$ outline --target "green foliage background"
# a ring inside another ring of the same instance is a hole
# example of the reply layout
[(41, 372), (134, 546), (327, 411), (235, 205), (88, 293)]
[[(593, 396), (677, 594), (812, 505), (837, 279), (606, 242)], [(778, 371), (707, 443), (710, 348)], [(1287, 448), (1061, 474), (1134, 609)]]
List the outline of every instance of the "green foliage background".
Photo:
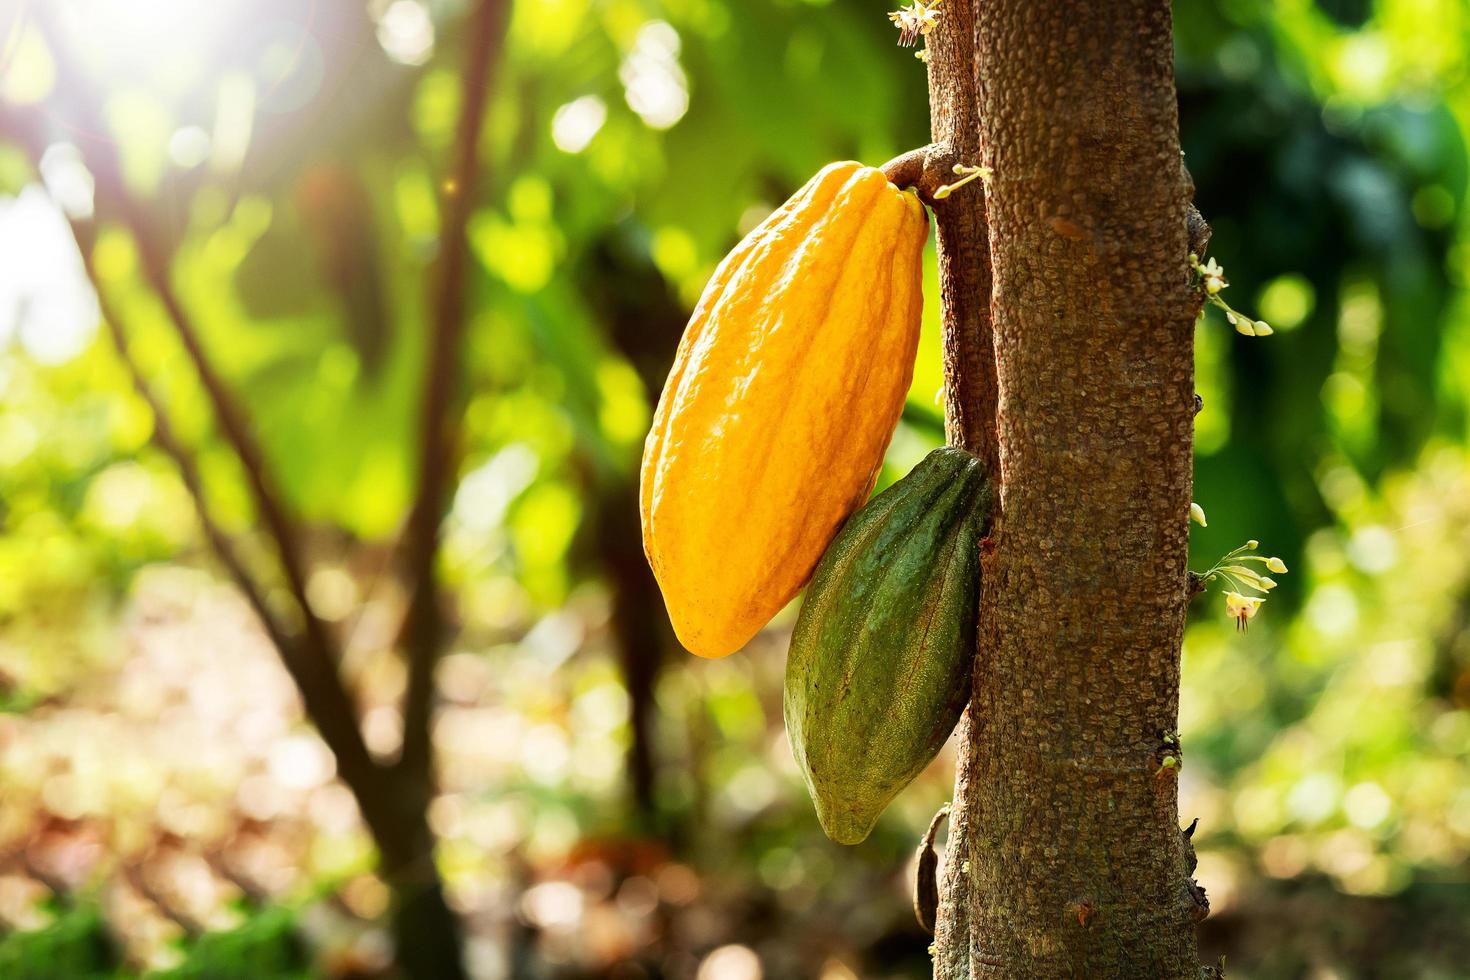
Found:
[[(474, 219), (462, 477), (442, 554), (459, 627), (446, 668), (452, 706), (435, 735), (447, 769), (439, 860), (491, 977), (521, 956), (568, 976), (751, 976), (731, 944), (754, 951), (766, 977), (927, 976), (926, 942), (907, 918), (904, 866), (928, 817), (949, 795), (948, 756), (897, 801), (868, 845), (844, 850), (822, 839), (782, 741), (778, 686), (790, 610), (745, 652), (713, 664), (672, 652), (656, 689), (657, 821), (633, 815), (621, 771), (629, 710), (606, 621), (618, 587), (596, 533), (630, 479), (676, 334), (709, 273), (739, 235), (830, 159), (884, 160), (928, 139), (924, 74), (874, 4), (757, 0), (547, 0), (516, 5), (481, 148), (485, 174)], [(1274, 337), (1242, 338), (1211, 312), (1198, 327), (1197, 497), (1211, 523), (1194, 532), (1195, 568), (1252, 537), (1291, 566), (1246, 635), (1235, 633), (1215, 592), (1195, 605), (1184, 660), (1182, 814), (1199, 817), (1200, 876), (1216, 905), (1204, 941), (1242, 976), (1463, 976), (1470, 847), (1470, 247), (1465, 216), (1470, 11), (1454, 0), (1220, 0), (1176, 9), (1183, 147), (1235, 306), (1271, 321)], [(158, 968), (219, 977), (211, 962), (259, 955), (258, 977), (305, 969), (295, 930), (310, 937), (318, 973), (372, 960), (379, 904), (362, 829), (332, 814), (329, 785), (280, 776), (308, 817), (241, 802), (256, 762), (300, 756), (303, 721), (209, 557), (186, 490), (149, 441), (153, 423), (103, 332), (86, 329), (67, 347), (48, 299), (88, 290), (66, 249), (42, 249), (49, 197), (17, 144), (0, 149), (0, 274), (14, 283), (0, 307), (0, 817), (0, 972), (21, 977), (76, 955), (75, 973)], [(131, 185), (178, 245), (173, 277), (310, 528), (314, 601), (353, 638), (346, 670), (389, 735), (400, 680), (388, 655), (402, 590), (381, 570), (416, 486), (414, 431), (438, 204), (457, 99), (459, 3), (428, 3), (438, 41), (418, 65), (391, 61), (358, 3), (216, 3), (226, 28), (190, 52), (80, 37)], [(98, 245), (98, 274), (206, 476), (211, 513), (252, 543), (257, 519), (125, 233), (108, 224)], [(289, 871), (258, 894), (225, 881), (184, 902), (205, 928), (117, 898), (128, 869), (157, 870), (164, 852), (227, 853), (246, 832), (287, 850)], [(43, 111), (53, 143), (67, 143), (67, 86), (23, 12), (4, 24), (6, 113)], [(896, 479), (938, 442), (940, 367), (931, 250), (925, 331), (909, 409), (890, 449), (883, 482)], [(258, 743), (200, 721), (220, 713), (196, 692), (219, 671), (278, 717)], [(253, 107), (246, 151), (233, 165), (216, 166), (230, 140), (220, 121), (245, 90)], [(56, 887), (37, 888), (39, 853), (90, 841)], [(184, 167), (168, 149), (192, 125), (213, 136), (214, 161)], [(661, 926), (644, 913), (628, 881), (653, 882)], [(158, 751), (158, 739), (216, 739), (192, 752)]]

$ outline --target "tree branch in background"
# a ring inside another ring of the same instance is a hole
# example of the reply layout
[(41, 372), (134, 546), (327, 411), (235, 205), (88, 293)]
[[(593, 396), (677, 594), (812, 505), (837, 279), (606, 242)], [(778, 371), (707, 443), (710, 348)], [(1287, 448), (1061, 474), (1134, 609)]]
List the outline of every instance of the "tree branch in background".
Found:
[(97, 192), (118, 214), (135, 239), (145, 276), (161, 301), (176, 334), (195, 369), (219, 423), (221, 433), (243, 466), (254, 504), (278, 552), (289, 589), (300, 609), (309, 643), (303, 649), (305, 655), (324, 658), (335, 676), (336, 642), (308, 602), (305, 569), (298, 550), (300, 536), (281, 501), (274, 478), (263, 453), (236, 399), (205, 353), (196, 324), (178, 298), (170, 280), (171, 257), (141, 203), (127, 190), (115, 145), (103, 135), (107, 132), (96, 90), (88, 84), (88, 76), (54, 24), (54, 13), (41, 4), (35, 14), (62, 75), (68, 79), (81, 129), (92, 136), (82, 141), (82, 155), (97, 182)]
[[(300, 694), (304, 708), (335, 757), (343, 779), (354, 792), (370, 824), (385, 797), (379, 767), (371, 759), (357, 725), (353, 703), (326, 648), (314, 647), (310, 638), (290, 629), (266, 603), (264, 591), (247, 569), (232, 538), (210, 516), (198, 464), (174, 434), (163, 406), (130, 351), (125, 329), (97, 272), (94, 255), (95, 227), (69, 217), (68, 222), (96, 296), (104, 324), (139, 397), (148, 405), (154, 420), (152, 439), (175, 464), (194, 504), (207, 540), (229, 575), (254, 610)], [(40, 146), (31, 140), (32, 155), (39, 160)]]
[(428, 772), (431, 752), (430, 723), (432, 712), (435, 668), (442, 652), (444, 628), (435, 568), (440, 542), (440, 527), (458, 457), (457, 390), (462, 379), (458, 367), (464, 333), (466, 284), (469, 261), (466, 227), (473, 209), (480, 170), (479, 143), (492, 78), (502, 46), (510, 13), (510, 0), (479, 0), (468, 21), (460, 104), (451, 174), (442, 184), (440, 245), (421, 405), (419, 489), (407, 522), (404, 563), (411, 596), (402, 633), (409, 678), (404, 703), (404, 739), (398, 766), (411, 772)]
[[(359, 729), (354, 702), (338, 671), (335, 641), (306, 599), (305, 574), (298, 553), (298, 534), (277, 494), (262, 453), (233, 395), (207, 358), (196, 329), (169, 282), (169, 256), (149, 224), (143, 205), (126, 189), (115, 147), (108, 141), (95, 90), (86, 85), (86, 75), (56, 29), (52, 12), (41, 6), (35, 13), (60, 71), (67, 77), (86, 138), (83, 153), (97, 182), (98, 210), (115, 211), (135, 237), (148, 283), (155, 289), (202, 382), (225, 438), (244, 468), (256, 505), (279, 556), (306, 630), (298, 630), (269, 609), (260, 586), (250, 577), (230, 539), (209, 516), (197, 466), (172, 433), (162, 406), (130, 354), (123, 325), (110, 305), (93, 260), (94, 227), (71, 221), (71, 227), (109, 330), (137, 390), (154, 412), (156, 443), (177, 463), (186, 486), (194, 499), (210, 544), (257, 614), (300, 695), (307, 714), (335, 758), (340, 775), (353, 794), (376, 840), (380, 842), (395, 833), (401, 821), (382, 768), (372, 761)], [(37, 162), (45, 142), (36, 134), (27, 141)]]
[(195, 460), (177, 439), (162, 404), (131, 354), (122, 321), (103, 288), (96, 270), (91, 230), (72, 219), (69, 223), (83, 260), (85, 270), (94, 287), (102, 320), (120, 360), (126, 369), (135, 392), (149, 408), (153, 419), (152, 440), (177, 467), (181, 479), (192, 499), (206, 538), (217, 557), (256, 614), (271, 641), (282, 651), (290, 648), (290, 636), (266, 603), (262, 589), (247, 570), (232, 539), (208, 512), (202, 478)]
[[(54, 24), (52, 12), (42, 7), (36, 15), (60, 71), (68, 78), (82, 129), (91, 135), (82, 151), (97, 181), (98, 202), (117, 212), (136, 240), (147, 279), (157, 293), (178, 336), (197, 371), (226, 440), (242, 464), (259, 513), (279, 555), (291, 591), (306, 627), (301, 633), (271, 613), (226, 536), (208, 517), (198, 471), (169, 429), (165, 413), (129, 354), (124, 333), (114, 310), (104, 310), (104, 317), (139, 392), (153, 409), (158, 444), (175, 460), (196, 503), (211, 545), (259, 615), (303, 701), (305, 709), (335, 757), (340, 772), (376, 836), (389, 830), (385, 801), (391, 799), (362, 738), (353, 701), (338, 672), (335, 641), (307, 601), (304, 569), (298, 554), (298, 535), (277, 495), (263, 455), (234, 397), (205, 354), (196, 329), (169, 282), (169, 257), (150, 224), (142, 205), (126, 188), (115, 146), (102, 135), (107, 132), (94, 90), (86, 84), (87, 77)], [(100, 303), (106, 303), (104, 287), (92, 262), (92, 231), (73, 222), (72, 229)], [(32, 141), (38, 160), (40, 147)]]
[[(138, 392), (155, 414), (155, 441), (177, 464), (198, 508), (208, 541), (259, 616), (303, 699), (307, 713), (336, 758), (339, 774), (352, 792), (380, 852), (383, 879), (394, 892), (393, 929), (398, 966), (406, 976), (453, 980), (464, 975), (458, 924), (446, 902), (433, 857), (433, 838), (425, 813), (433, 788), (429, 731), (434, 671), (444, 633), (433, 578), (441, 518), (454, 470), (456, 365), (463, 333), (468, 256), (465, 229), (473, 207), (481, 126), (488, 99), (488, 87), (507, 27), (510, 0), (481, 0), (469, 18), (462, 101), (452, 174), (444, 186), (441, 243), (424, 388), (421, 484), (405, 533), (411, 600), (404, 632), (410, 679), (406, 698), (404, 752), (396, 766), (379, 766), (365, 748), (351, 694), (339, 672), (338, 642), (309, 605), (300, 536), (242, 408), (208, 358), (196, 325), (170, 282), (171, 249), (150, 220), (145, 204), (127, 189), (117, 149), (108, 137), (98, 97), (54, 22), (54, 12), (42, 7), (37, 18), (69, 93), (84, 156), (96, 181), (97, 213), (118, 218), (135, 239), (147, 283), (154, 289), (206, 392), (223, 437), (242, 464), (258, 514), (275, 546), (305, 629), (269, 609), (262, 588), (242, 562), (234, 542), (209, 515), (196, 462), (174, 436), (160, 402), (130, 352), (124, 328), (108, 300), (93, 260), (94, 221), (71, 223), (114, 341)], [(46, 142), (37, 126), (28, 142), (38, 161)]]

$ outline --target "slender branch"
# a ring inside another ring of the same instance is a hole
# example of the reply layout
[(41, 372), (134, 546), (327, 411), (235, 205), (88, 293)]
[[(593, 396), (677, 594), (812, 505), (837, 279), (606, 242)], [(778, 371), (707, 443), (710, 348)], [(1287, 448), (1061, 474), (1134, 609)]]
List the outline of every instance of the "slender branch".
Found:
[[(229, 539), (207, 515), (201, 483), (189, 455), (171, 434), (160, 405), (128, 350), (120, 323), (108, 308), (110, 329), (137, 387), (154, 410), (160, 444), (180, 465), (213, 547), (257, 612), (303, 700), (307, 714), (336, 758), (338, 773), (352, 793), (379, 850), (383, 876), (395, 892), (394, 935), (399, 966), (409, 977), (463, 977), (460, 935), (432, 860), (432, 836), (425, 819), (428, 783), (407, 770), (377, 765), (366, 749), (350, 694), (339, 672), (336, 641), (307, 602), (304, 568), (295, 546), (299, 541), (245, 418), (205, 354), (198, 333), (169, 281), (170, 251), (155, 234), (140, 203), (127, 192), (115, 148), (108, 141), (94, 94), (79, 88), (83, 76), (58, 40), (60, 32), (49, 30), (50, 45), (72, 92), (82, 96), (83, 125), (76, 129), (88, 147), (98, 186), (98, 204), (118, 213), (137, 241), (148, 281), (156, 291), (209, 396), (225, 438), (245, 467), (258, 512), (274, 542), (306, 629), (290, 630), (267, 606)], [(90, 258), (91, 224), (78, 238), (102, 302), (107, 301)], [(463, 228), (465, 211), (461, 211), (458, 266), (463, 267)], [(470, 165), (455, 190), (464, 189), (474, 175)], [(50, 12), (42, 10), (42, 26), (45, 30)], [(452, 296), (460, 294), (457, 271)], [(446, 318), (461, 319), (461, 311)]]
[[(122, 321), (107, 292), (95, 264), (95, 227), (90, 223), (67, 216), (68, 226), (83, 263), (83, 269), (93, 287), (102, 321), (128, 375), (135, 393), (148, 407), (153, 418), (152, 440), (178, 468), (181, 479), (193, 502), (207, 540), (228, 573), (259, 618), (268, 636), (282, 652), (288, 648), (289, 633), (265, 600), (263, 590), (249, 573), (232, 540), (211, 516), (206, 505), (202, 477), (195, 460), (177, 438), (161, 401), (131, 353)], [(6, 113), (0, 119), (4, 129), (14, 134), (37, 165), (45, 143), (32, 118)]]
[(277, 550), (291, 594), (301, 611), (312, 654), (337, 663), (336, 645), (325, 625), (308, 602), (304, 564), (297, 550), (299, 534), (280, 499), (275, 478), (239, 404), (205, 352), (196, 325), (178, 297), (170, 279), (171, 258), (140, 201), (126, 187), (115, 145), (101, 135), (107, 131), (96, 92), (88, 83), (87, 76), (52, 20), (52, 13), (42, 4), (37, 11), (38, 22), (71, 92), (75, 94), (76, 111), (80, 114), (80, 128), (94, 136), (84, 142), (83, 155), (97, 180), (100, 196), (104, 187), (111, 196), (110, 201), (137, 243), (145, 276), (162, 303), (177, 336), (196, 371), (227, 442), (240, 461), (257, 510)]
[(368, 754), (357, 727), (351, 701), (333, 665), (311, 651), (301, 636), (293, 634), (269, 607), (264, 592), (247, 569), (233, 540), (210, 515), (201, 475), (194, 457), (185, 449), (172, 430), (167, 413), (130, 350), (122, 320), (111, 303), (95, 264), (92, 229), (72, 219), (69, 223), (97, 297), (102, 319), (137, 394), (148, 406), (154, 419), (153, 442), (173, 461), (194, 504), (205, 536), (222, 565), (255, 613), (302, 697), (303, 705), (336, 758), (344, 779), (358, 796), (378, 794), (381, 773)]
[(435, 668), (442, 650), (444, 627), (435, 571), (442, 518), (458, 454), (457, 389), (461, 380), (457, 366), (464, 331), (466, 282), (469, 260), (466, 226), (474, 207), (477, 181), (481, 174), (479, 143), (492, 78), (504, 39), (510, 6), (509, 0), (480, 0), (470, 16), (452, 171), (441, 196), (441, 251), (432, 311), (432, 331), (426, 364), (420, 420), (420, 486), (408, 519), (405, 564), (412, 594), (402, 633), (408, 666), (408, 683), (404, 703), (404, 739), (398, 765), (411, 772), (426, 772), (431, 758), (430, 733)]
[[(86, 75), (55, 26), (52, 11), (42, 4), (35, 14), (81, 115), (80, 130), (92, 135), (83, 151), (97, 180), (99, 202), (114, 206), (138, 244), (147, 280), (159, 296), (220, 421), (222, 433), (243, 466), (265, 528), (276, 547), (292, 595), (306, 627), (298, 632), (268, 608), (260, 586), (250, 577), (228, 537), (208, 515), (202, 484), (195, 462), (173, 435), (162, 407), (128, 349), (125, 333), (94, 265), (92, 228), (73, 221), (71, 226), (110, 333), (138, 391), (154, 412), (156, 442), (175, 462), (196, 504), (209, 543), (258, 616), (297, 688), (307, 714), (336, 759), (341, 776), (355, 796), (376, 837), (390, 833), (396, 818), (380, 767), (370, 757), (358, 726), (354, 702), (338, 671), (335, 641), (307, 600), (304, 571), (296, 551), (297, 533), (278, 497), (263, 455), (238, 405), (204, 351), (196, 329), (169, 282), (169, 256), (152, 229), (141, 203), (127, 191), (115, 147), (103, 135), (106, 131), (94, 90), (86, 85)], [(39, 155), (40, 146), (31, 145), (33, 155)]]
[(166, 411), (131, 353), (121, 318), (113, 306), (96, 271), (90, 235), (77, 221), (70, 221), (72, 231), (82, 256), (85, 270), (94, 287), (102, 320), (120, 360), (127, 371), (135, 393), (148, 407), (153, 419), (152, 440), (177, 467), (181, 479), (193, 502), (199, 521), (211, 548), (257, 616), (270, 639), (280, 649), (289, 649), (289, 633), (265, 601), (264, 592), (247, 569), (232, 539), (208, 512), (202, 478), (196, 462), (175, 435)]

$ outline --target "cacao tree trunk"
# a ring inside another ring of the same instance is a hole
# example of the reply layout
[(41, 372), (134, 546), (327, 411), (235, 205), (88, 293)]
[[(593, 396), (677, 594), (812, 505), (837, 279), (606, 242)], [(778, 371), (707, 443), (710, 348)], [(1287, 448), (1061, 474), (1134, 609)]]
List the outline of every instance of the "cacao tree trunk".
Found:
[(1198, 303), (1187, 277), (1186, 213), (1190, 191), (1178, 144), (1170, 4), (1165, 0), (1126, 0), (1105, 4), (1019, 0), (950, 0), (928, 41), (936, 158), (993, 168), (984, 197), (965, 187), (938, 205), (950, 438), (987, 461), (999, 490), (998, 516), (980, 556), (986, 572), (972, 703), (964, 721), (935, 952), (936, 978), (1198, 978), (1195, 926), (1207, 907), (1193, 882), (1177, 818), (1176, 747), (1180, 652), (1187, 600), (1187, 525), (1192, 483), (1193, 332)]

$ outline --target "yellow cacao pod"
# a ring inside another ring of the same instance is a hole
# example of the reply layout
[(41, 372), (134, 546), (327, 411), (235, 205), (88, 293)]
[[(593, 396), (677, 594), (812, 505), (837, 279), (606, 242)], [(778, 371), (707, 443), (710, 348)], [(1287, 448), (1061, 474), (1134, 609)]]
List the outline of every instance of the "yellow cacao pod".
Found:
[(898, 191), (878, 169), (848, 162), (829, 165), (745, 238), (717, 268), (686, 328), (647, 439), (641, 470), (640, 505), (645, 548), (681, 643), (700, 657), (722, 657), (740, 648), (800, 591), (843, 522), (870, 494), (911, 381), (922, 311), (922, 254), (928, 219), (915, 194)]

